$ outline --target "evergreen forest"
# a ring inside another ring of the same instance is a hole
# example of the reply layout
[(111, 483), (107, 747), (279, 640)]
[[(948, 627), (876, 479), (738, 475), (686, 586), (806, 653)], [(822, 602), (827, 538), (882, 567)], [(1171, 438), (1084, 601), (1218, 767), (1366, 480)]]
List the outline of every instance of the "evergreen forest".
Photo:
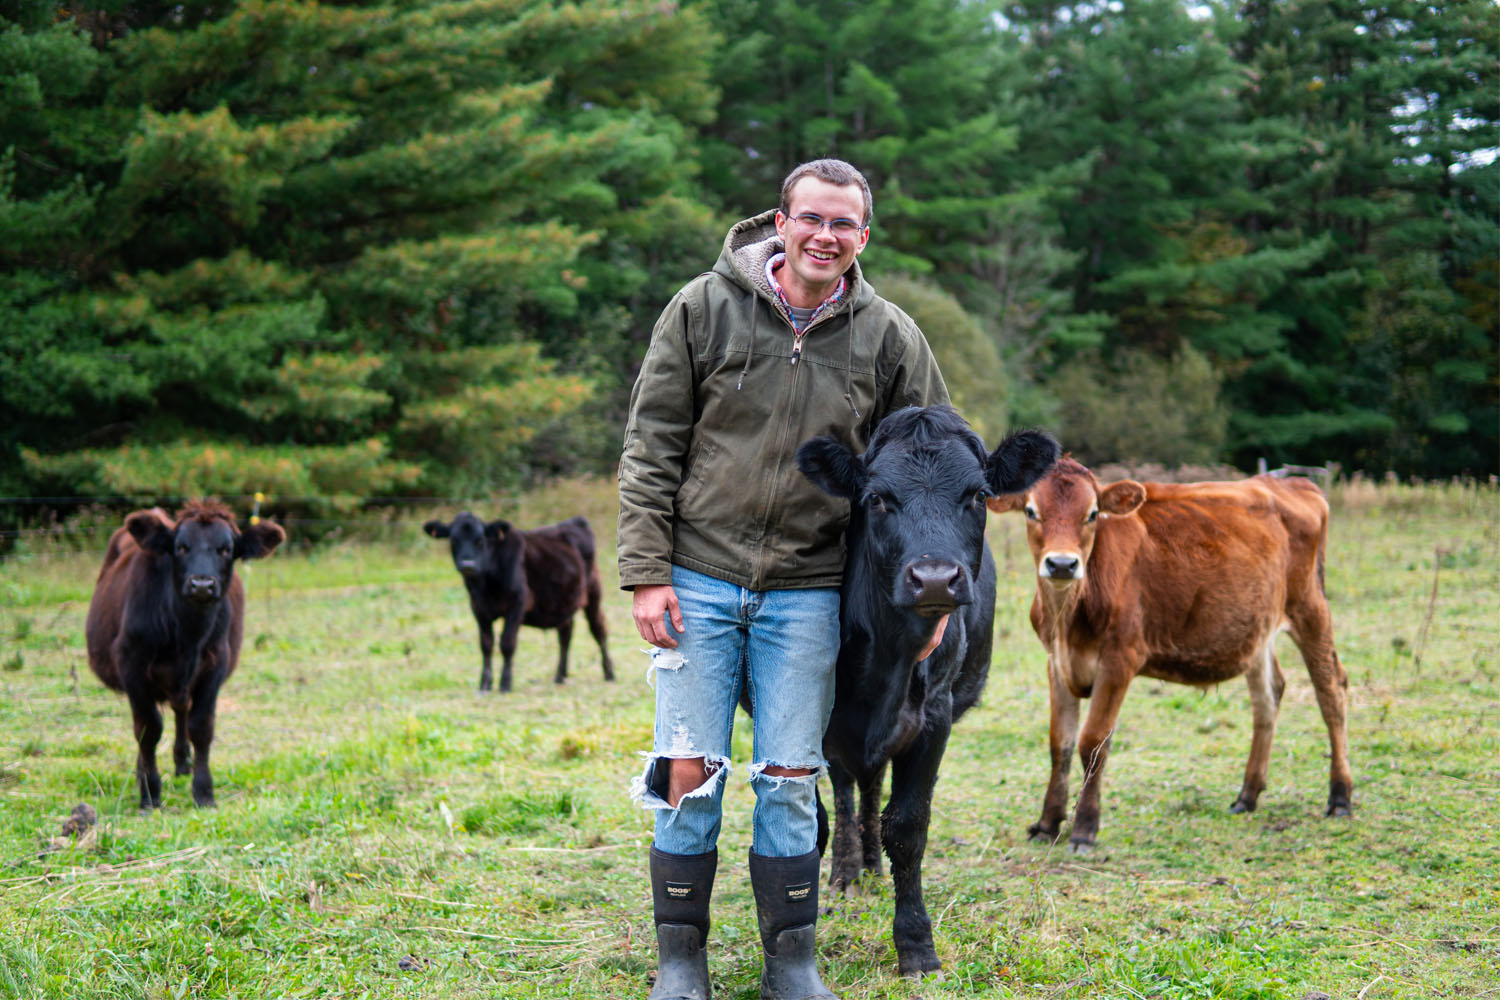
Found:
[[(961, 411), (990, 439), (1009, 426), (1046, 425), (1084, 461), (1324, 465), (1406, 478), (1488, 477), (1500, 472), (1500, 10), (1493, 1), (1224, 0), (1067, 3), (982, 0), (97, 0), (0, 0), (0, 496), (144, 499), (267, 491), (286, 509), (345, 510), (395, 497), (478, 497), (564, 473), (609, 473), (618, 455), (626, 400), (656, 316), (681, 283), (711, 266), (730, 223), (774, 206), (782, 176), (800, 161), (832, 154), (852, 161), (871, 178), (876, 215), (863, 267), (877, 289), (913, 315), (931, 340)], [(35, 508), (0, 507), (6, 528)]]

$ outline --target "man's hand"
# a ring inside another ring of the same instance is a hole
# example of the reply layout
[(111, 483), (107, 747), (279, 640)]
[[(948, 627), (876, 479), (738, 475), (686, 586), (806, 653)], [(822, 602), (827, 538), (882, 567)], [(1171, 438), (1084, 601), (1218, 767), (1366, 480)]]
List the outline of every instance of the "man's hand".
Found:
[(662, 648), (675, 649), (679, 643), (664, 626), (664, 614), (670, 610), (672, 627), (679, 633), (686, 630), (675, 591), (671, 585), (635, 586), (633, 593), (633, 615), (639, 634), (652, 645)]

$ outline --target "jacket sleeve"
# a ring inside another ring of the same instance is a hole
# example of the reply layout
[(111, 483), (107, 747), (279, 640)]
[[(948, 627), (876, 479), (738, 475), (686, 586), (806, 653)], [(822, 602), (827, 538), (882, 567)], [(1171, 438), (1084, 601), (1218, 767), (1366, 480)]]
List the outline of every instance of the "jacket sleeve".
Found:
[(905, 322), (898, 325), (902, 334), (896, 339), (898, 347), (893, 365), (885, 382), (885, 391), (880, 401), (880, 412), (876, 414), (874, 425), (891, 413), (908, 406), (946, 405), (950, 403), (949, 393), (930, 347), (914, 322), (904, 316)]
[(694, 407), (694, 375), (689, 339), (693, 324), (692, 301), (681, 291), (659, 316), (632, 393), (619, 472), (618, 566), (620, 586), (628, 590), (641, 585), (670, 584), (675, 498), (680, 485), (691, 438)]

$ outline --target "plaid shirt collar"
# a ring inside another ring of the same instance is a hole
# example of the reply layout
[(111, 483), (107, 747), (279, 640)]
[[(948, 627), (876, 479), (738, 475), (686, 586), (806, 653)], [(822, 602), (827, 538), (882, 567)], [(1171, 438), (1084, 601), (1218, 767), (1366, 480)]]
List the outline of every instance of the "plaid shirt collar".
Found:
[[(786, 261), (786, 254), (782, 252), (772, 255), (767, 261), (765, 267), (765, 276), (770, 286), (789, 318), (793, 315), (792, 307), (775, 274)], [(823, 314), (838, 304), (846, 294), (847, 284), (845, 277), (841, 275), (833, 293), (815, 308), (803, 329), (810, 325)]]

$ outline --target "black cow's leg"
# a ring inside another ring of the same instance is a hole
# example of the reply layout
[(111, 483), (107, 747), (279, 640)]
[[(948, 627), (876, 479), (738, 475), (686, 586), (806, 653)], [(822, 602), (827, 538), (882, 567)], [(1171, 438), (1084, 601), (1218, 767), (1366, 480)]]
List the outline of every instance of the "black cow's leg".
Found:
[(862, 848), (861, 865), (864, 870), (876, 874), (882, 872), (881, 813), (881, 795), (887, 766), (883, 764), (872, 773), (863, 776), (859, 783), (860, 796), (859, 815)]
[(492, 689), (492, 657), (494, 645), (493, 622), (477, 618), (480, 651), (482, 655), (482, 666), (479, 684), (479, 692), (486, 692)]
[(614, 681), (614, 671), (607, 647), (607, 631), (603, 613), (601, 588), (596, 579), (589, 582), (587, 602), (584, 610), (590, 631), (600, 650), (604, 678), (608, 681)]
[(898, 955), (898, 965), (901, 975), (916, 976), (942, 968), (933, 944), (931, 924), (922, 896), (921, 867), (925, 851), (933, 790), (952, 724), (946, 716), (952, 706), (929, 705), (927, 723), (914, 743), (892, 760), (892, 783), (890, 799), (883, 813), (882, 838), (890, 862), (895, 900), (893, 939)]
[[(209, 767), (210, 748), (215, 732), (217, 694), (222, 682), (222, 675), (217, 669), (206, 672), (194, 690), (192, 704), (188, 712), (187, 727), (193, 748), (193, 764), (192, 793), (195, 804), (201, 807), (211, 807), (215, 805), (212, 779)], [(219, 656), (218, 663), (228, 662), (227, 648)]]
[(831, 860), (829, 885), (833, 889), (847, 891), (859, 877), (862, 852), (860, 827), (855, 818), (854, 793), (854, 778), (837, 760), (829, 760), (828, 771), (834, 794), (835, 816), (833, 834), (833, 856)]
[(561, 684), (565, 682), (567, 674), (567, 662), (573, 628), (573, 623), (571, 619), (557, 627), (559, 642), (559, 657), (555, 679), (555, 684)]
[(174, 704), (173, 708), (175, 727), (175, 734), (173, 750), (175, 770), (175, 774), (180, 776), (192, 773), (192, 758), (189, 746), (186, 728), (186, 712)]
[(501, 693), (509, 692), (512, 687), (512, 668), (522, 616), (521, 612), (517, 611), (506, 616), (500, 639), (500, 645), (502, 657), (502, 668), (500, 682)]
[(126, 682), (126, 691), (132, 710), (134, 730), (138, 751), (136, 770), (140, 799), (140, 809), (146, 810), (161, 806), (161, 781), (155, 758), (156, 748), (163, 731), (163, 723), (160, 711), (153, 697), (140, 683), (133, 684)]

